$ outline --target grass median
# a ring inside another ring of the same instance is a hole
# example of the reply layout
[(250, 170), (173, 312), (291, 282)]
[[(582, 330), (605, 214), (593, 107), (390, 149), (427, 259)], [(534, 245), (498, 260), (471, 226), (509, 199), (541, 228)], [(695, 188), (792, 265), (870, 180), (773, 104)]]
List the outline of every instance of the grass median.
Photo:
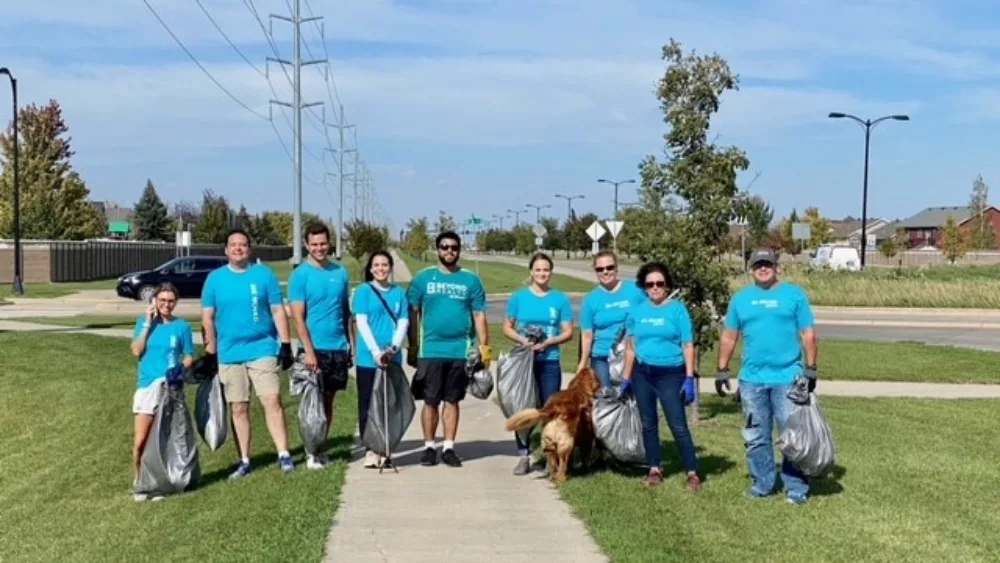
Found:
[[(511, 293), (525, 286), (530, 276), (527, 266), (527, 257), (524, 258), (524, 267), (511, 264), (482, 261), (477, 262), (472, 258), (463, 258), (460, 263), (463, 267), (473, 272), (477, 271), (488, 294)], [(566, 292), (588, 292), (594, 288), (595, 283), (573, 277), (557, 273), (552, 275), (551, 286)], [(428, 261), (424, 261), (412, 256), (400, 253), (410, 271), (413, 276), (422, 269), (435, 263)]]
[[(305, 470), (296, 414), (299, 399), (289, 399), (287, 377), (281, 377), (291, 451), (298, 465), (292, 475), (281, 474), (259, 404), (252, 402), (254, 472), (241, 482), (226, 481), (237, 460), (232, 434), (220, 450), (212, 453), (198, 437), (203, 482), (198, 488), (157, 503), (135, 503), (131, 497), (131, 450), (133, 425), (130, 407), (135, 384), (136, 364), (125, 339), (85, 335), (39, 335), (34, 333), (0, 334), (0, 489), (0, 554), (9, 561), (126, 561), (149, 560), (178, 561), (319, 561), (338, 501), (356, 428), (355, 385), (337, 396), (329, 450), (333, 463), (324, 471)], [(193, 410), (193, 386), (188, 391), (189, 408)]]

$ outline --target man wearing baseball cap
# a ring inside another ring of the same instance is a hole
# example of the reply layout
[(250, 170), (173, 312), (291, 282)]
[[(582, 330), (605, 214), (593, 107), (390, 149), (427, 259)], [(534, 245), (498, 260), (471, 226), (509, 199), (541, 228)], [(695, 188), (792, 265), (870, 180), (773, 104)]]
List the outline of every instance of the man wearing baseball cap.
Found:
[[(721, 341), (716, 382), (717, 393), (724, 396), (723, 387), (729, 390), (729, 364), (737, 341), (741, 335), (744, 342), (739, 378), (739, 389), (744, 417), (742, 433), (746, 447), (746, 458), (753, 483), (746, 495), (752, 498), (769, 496), (775, 488), (776, 478), (772, 433), (774, 421), (782, 431), (792, 410), (792, 403), (786, 396), (797, 376), (803, 375), (808, 379), (810, 393), (815, 389), (817, 374), (817, 341), (812, 310), (806, 292), (795, 284), (777, 280), (777, 254), (772, 250), (763, 248), (755, 251), (750, 260), (754, 283), (736, 292), (730, 300)], [(807, 498), (809, 487), (807, 478), (787, 460), (782, 460), (781, 477), (789, 504), (803, 504)]]

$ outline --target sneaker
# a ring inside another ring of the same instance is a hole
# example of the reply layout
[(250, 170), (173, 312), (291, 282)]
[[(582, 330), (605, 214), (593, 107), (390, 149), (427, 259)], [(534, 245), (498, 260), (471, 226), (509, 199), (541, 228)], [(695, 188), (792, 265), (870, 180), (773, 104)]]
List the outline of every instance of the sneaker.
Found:
[(424, 452), (421, 457), (420, 461), (421, 465), (428, 466), (435, 466), (438, 462), (436, 449), (427, 447), (429, 448), (425, 448)]
[(513, 474), (518, 476), (525, 475), (531, 472), (532, 469), (530, 459), (527, 455), (520, 458), (513, 471)]
[(134, 493), (133, 496), (133, 500), (136, 502), (143, 502), (148, 500), (148, 495), (144, 493)]
[(378, 468), (380, 464), (380, 456), (375, 451), (367, 450), (365, 454), (363, 465), (364, 468)]
[(807, 498), (800, 496), (792, 495), (787, 495), (786, 502), (796, 506), (805, 504)]
[(442, 461), (447, 465), (451, 467), (461, 467), (462, 463), (460, 459), (457, 455), (452, 449), (447, 449), (442, 454)]
[(308, 470), (321, 470), (325, 468), (325, 459), (321, 456), (316, 456), (308, 455), (306, 465)]
[(660, 485), (663, 481), (663, 479), (661, 471), (657, 469), (651, 469), (649, 473), (643, 481), (643, 485), (647, 487), (651, 487)]
[(760, 499), (765, 498), (769, 495), (764, 494), (757, 490), (751, 487), (751, 488), (745, 491), (744, 496), (749, 499)]
[(245, 477), (250, 471), (251, 467), (249, 463), (241, 462), (237, 468), (229, 477), (229, 479), (239, 479)]
[(164, 500), (165, 497), (161, 495), (157, 495), (150, 498), (151, 503), (152, 502), (155, 502)]
[(294, 469), (294, 464), (290, 456), (279, 456), (278, 460), (282, 471), (286, 473), (292, 472)]
[(696, 474), (692, 474), (687, 476), (686, 481), (686, 485), (687, 489), (693, 492), (698, 492), (701, 490), (702, 486), (700, 479)]

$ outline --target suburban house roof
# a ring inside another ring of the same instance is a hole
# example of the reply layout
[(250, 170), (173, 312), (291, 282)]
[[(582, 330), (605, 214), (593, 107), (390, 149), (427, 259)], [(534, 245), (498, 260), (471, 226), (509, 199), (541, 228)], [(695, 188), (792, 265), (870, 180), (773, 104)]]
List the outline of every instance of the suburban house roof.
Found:
[[(847, 219), (835, 220), (830, 221), (833, 237), (846, 238), (860, 236), (862, 223), (860, 219), (848, 218)], [(867, 231), (871, 233), (882, 228), (890, 222), (888, 220), (879, 218), (868, 219), (867, 227)]]
[[(958, 224), (962, 224), (971, 218), (973, 211), (969, 206), (951, 206), (947, 207), (930, 207), (911, 217), (899, 223), (897, 227), (908, 229), (927, 229), (938, 228), (945, 224), (948, 218), (952, 217)], [(997, 210), (993, 205), (987, 208)]]

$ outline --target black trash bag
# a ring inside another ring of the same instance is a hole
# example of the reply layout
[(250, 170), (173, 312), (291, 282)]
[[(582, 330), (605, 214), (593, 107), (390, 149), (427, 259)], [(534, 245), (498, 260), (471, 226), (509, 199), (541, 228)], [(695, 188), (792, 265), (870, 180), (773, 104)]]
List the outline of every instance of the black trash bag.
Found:
[(799, 376), (786, 396), (793, 404), (786, 427), (780, 434), (776, 444), (785, 457), (805, 475), (811, 477), (821, 476), (834, 466), (836, 457), (836, 448), (830, 427), (820, 411), (815, 393), (808, 393), (808, 381), (805, 377)]
[(610, 380), (613, 385), (619, 385), (623, 380), (623, 374), (625, 362), (626, 341), (625, 336), (625, 326), (622, 326), (618, 331), (615, 338), (612, 343), (608, 357), (608, 361), (610, 376)]
[(645, 452), (643, 438), (641, 417), (636, 399), (632, 393), (620, 394), (616, 388), (605, 390), (596, 397), (593, 409), (593, 421), (597, 438), (618, 462), (629, 464), (645, 464)]
[(362, 442), (367, 449), (387, 457), (397, 448), (416, 413), (416, 405), (403, 368), (397, 363), (391, 362), (383, 369), (377, 369), (373, 386), (366, 425), (362, 437)]
[[(533, 372), (535, 355), (532, 345), (544, 341), (544, 333), (539, 327), (528, 327), (524, 334), (532, 344), (528, 345), (516, 345), (509, 353), (500, 355), (497, 366), (497, 395), (502, 413), (508, 418), (521, 410), (541, 407), (540, 400), (540, 391)], [(523, 441), (527, 441), (533, 429), (529, 428), (516, 432)]]
[(321, 384), (318, 373), (306, 367), (304, 361), (305, 353), (300, 351), (292, 367), (292, 372), (290, 380), (291, 390), (291, 395), (301, 397), (298, 410), (299, 429), (304, 448), (307, 454), (315, 456), (322, 452), (327, 432), (327, 419), (323, 405)]
[(469, 378), (468, 391), (471, 395), (479, 399), (484, 400), (488, 399), (492, 392), (494, 387), (493, 377), (485, 367), (482, 358), (481, 352), (476, 347), (469, 355), (466, 361), (466, 372)]
[(213, 451), (217, 451), (224, 443), (227, 437), (229, 425), (228, 415), (229, 409), (223, 393), (223, 389), (218, 377), (218, 363), (215, 355), (205, 355), (194, 362), (191, 368), (185, 370), (184, 381), (198, 386), (196, 391), (194, 417), (198, 432), (205, 444)]
[(139, 476), (134, 489), (134, 493), (154, 496), (163, 496), (179, 493), (198, 482), (201, 476), (199, 456), (196, 444), (195, 434), (182, 386), (163, 383), (164, 388), (161, 394), (157, 409), (141, 459)]

